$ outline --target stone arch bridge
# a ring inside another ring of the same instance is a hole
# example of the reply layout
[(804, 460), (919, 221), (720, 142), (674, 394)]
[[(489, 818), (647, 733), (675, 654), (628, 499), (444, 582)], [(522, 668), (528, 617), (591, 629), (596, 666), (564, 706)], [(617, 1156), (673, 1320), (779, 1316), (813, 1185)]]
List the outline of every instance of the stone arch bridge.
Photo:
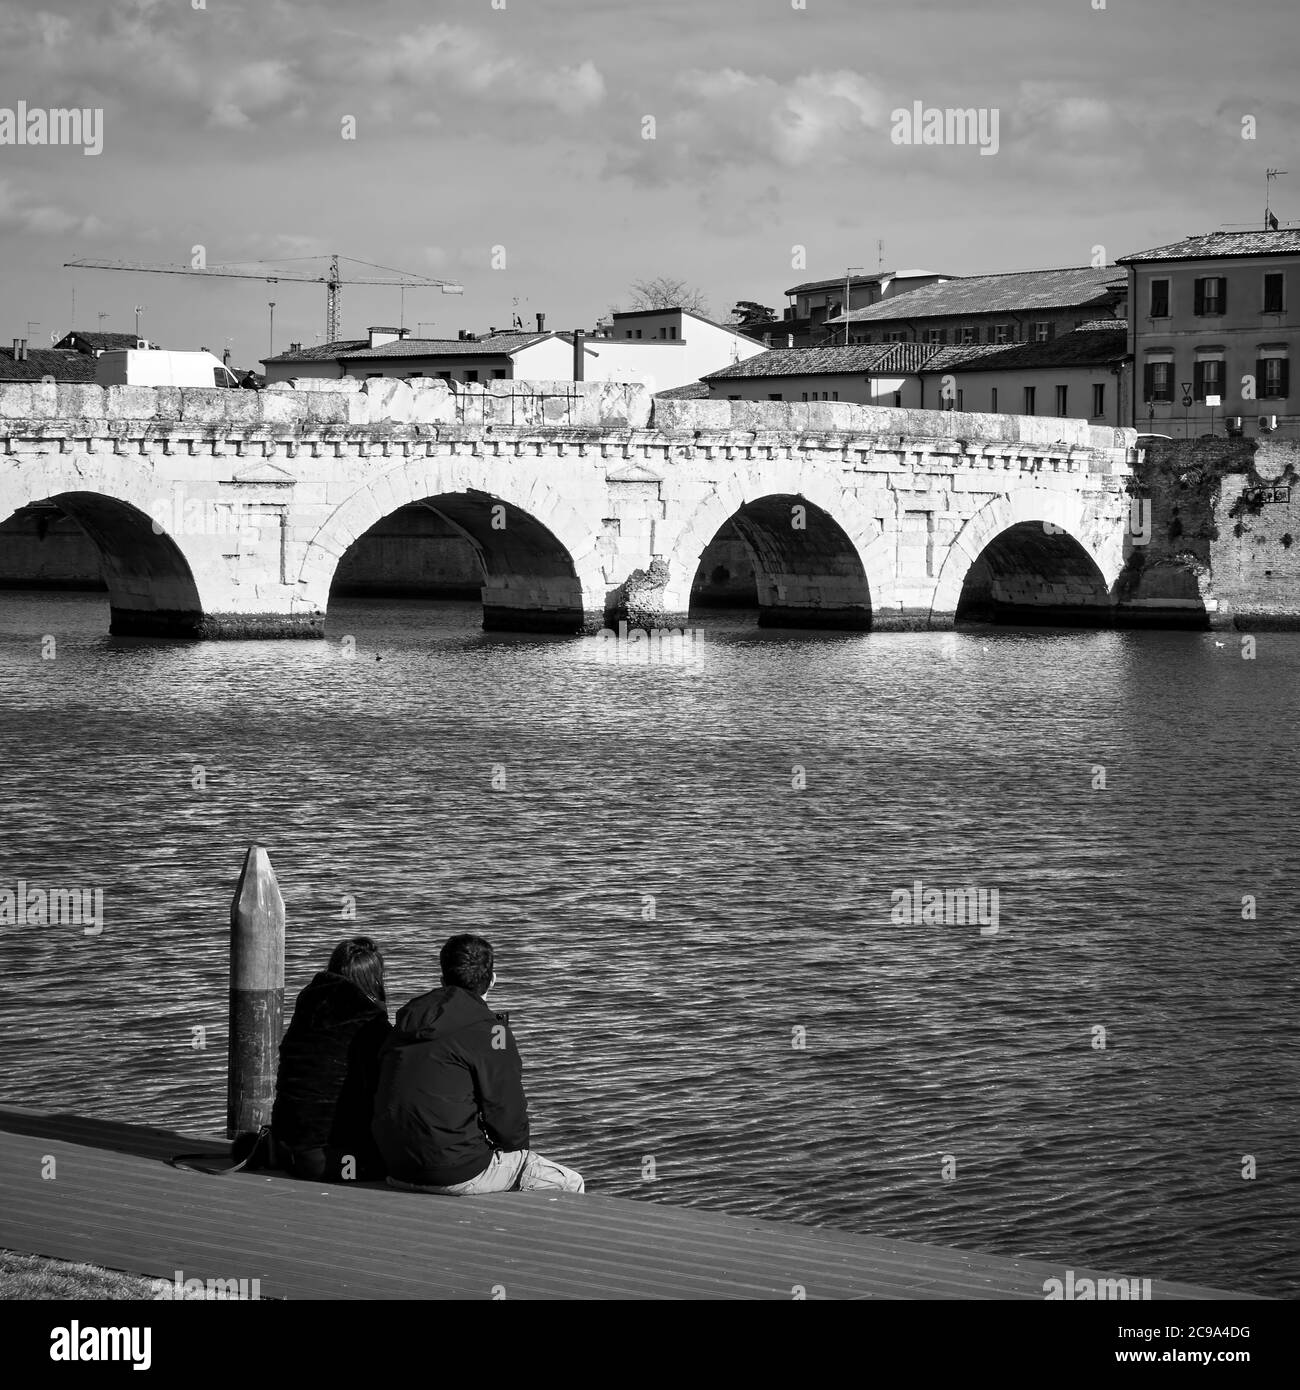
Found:
[(50, 502), (77, 520), (101, 550), (114, 632), (176, 636), (319, 636), (341, 558), (378, 522), (413, 503), (427, 506), (471, 546), (481, 568), (485, 628), (589, 632), (627, 614), (645, 626), (680, 626), (687, 618), (701, 561), (724, 534), (752, 559), (761, 623), (826, 627), (945, 628), (962, 615), (1109, 622), (1137, 615), (1180, 622), (1203, 610), (1196, 586), (1152, 600), (1125, 590), (1125, 566), (1140, 537), (1131, 523), (1132, 433), (1069, 420), (901, 410), (847, 405), (652, 400), (640, 385), (500, 381), (485, 388), (390, 380), (302, 382), (255, 392), (15, 383), (0, 386), (0, 521), (35, 503)]

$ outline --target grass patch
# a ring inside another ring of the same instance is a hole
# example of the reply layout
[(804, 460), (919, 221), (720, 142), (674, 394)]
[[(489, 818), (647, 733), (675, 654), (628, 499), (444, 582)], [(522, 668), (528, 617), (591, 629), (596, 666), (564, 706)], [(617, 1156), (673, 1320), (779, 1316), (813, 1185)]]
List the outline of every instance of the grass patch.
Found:
[(8, 1251), (0, 1250), (0, 1300), (76, 1300), (153, 1301), (153, 1280), (81, 1263), (73, 1263)]

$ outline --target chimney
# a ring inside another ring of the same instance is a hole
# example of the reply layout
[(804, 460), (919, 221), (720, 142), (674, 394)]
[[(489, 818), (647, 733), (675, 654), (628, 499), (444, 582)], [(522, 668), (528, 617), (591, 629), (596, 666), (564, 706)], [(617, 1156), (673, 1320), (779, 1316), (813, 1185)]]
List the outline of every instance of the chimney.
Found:
[(488, 332), (490, 336), (496, 334), (497, 330), (495, 326), (490, 326)]
[(764, 347), (770, 349), (772, 345), (772, 336), (770, 332), (764, 332), (762, 339), (762, 343)]
[(222, 361), (225, 366), (229, 366), (231, 355), (231, 351), (227, 345), (223, 352)]
[(794, 334), (787, 334), (787, 343), (786, 345), (788, 349), (793, 349), (794, 345)]
[(576, 329), (573, 336), (573, 381), (584, 381), (584, 330)]
[(545, 332), (545, 313), (538, 312), (536, 315), (537, 333), (541, 333)]
[(288, 351), (292, 354), (302, 352), (302, 342), (290, 342)]
[(368, 328), (368, 347), (374, 348), (398, 341), (404, 335), (400, 329), (392, 327), (373, 327)]
[(458, 332), (458, 341), (466, 341), (468, 336), (466, 330), (460, 329)]
[(13, 341), (13, 357), (15, 362), (28, 361), (27, 344), (28, 340), (23, 338), (15, 338)]

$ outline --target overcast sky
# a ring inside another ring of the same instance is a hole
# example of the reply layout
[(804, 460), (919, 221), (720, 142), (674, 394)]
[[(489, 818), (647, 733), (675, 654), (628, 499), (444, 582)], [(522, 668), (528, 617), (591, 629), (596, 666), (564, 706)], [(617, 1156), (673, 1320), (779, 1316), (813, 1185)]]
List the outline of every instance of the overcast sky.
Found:
[[(644, 276), (673, 275), (701, 288), (718, 319), (741, 297), (781, 309), (788, 286), (856, 266), (894, 268), (918, 267), (955, 274), (1088, 263), (1097, 244), (1112, 258), (1226, 224), (1260, 222), (1266, 165), (1292, 171), (1273, 186), (1278, 214), (1300, 216), (1300, 11), (1285, 0), (1069, 0), (805, 0), (585, 0), (382, 0), (27, 0), (0, 4), (0, 108), (102, 107), (103, 151), (0, 145), (1, 342), (30, 331), (34, 346), (69, 329), (75, 285), (77, 328), (131, 330), (141, 303), (143, 332), (170, 347), (231, 347), (240, 366), (266, 355), (270, 298), (275, 300), (276, 349), (324, 337), (323, 288), (63, 270), (77, 255), (187, 264), (200, 243), (210, 264), (331, 252), (463, 283), (464, 297), (407, 291), (405, 323), (450, 336), (546, 311), (550, 328), (588, 327)], [(917, 103), (998, 111), (999, 150), (893, 143), (891, 112)], [(399, 319), (398, 290), (345, 289), (344, 336)], [(1257, 139), (1242, 140), (1242, 116), (1255, 117)], [(806, 247), (807, 269), (792, 267), (792, 246)], [(505, 269), (492, 269), (493, 247), (505, 247)]]

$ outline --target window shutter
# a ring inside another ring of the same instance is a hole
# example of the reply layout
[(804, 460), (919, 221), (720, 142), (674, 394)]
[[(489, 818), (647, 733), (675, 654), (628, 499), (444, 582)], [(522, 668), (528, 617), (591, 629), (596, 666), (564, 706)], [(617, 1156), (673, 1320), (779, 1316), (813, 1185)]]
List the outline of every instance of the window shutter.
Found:
[(1205, 279), (1199, 278), (1194, 281), (1194, 314), (1199, 315), (1204, 314), (1205, 308)]
[(1054, 340), (1056, 326), (1055, 321), (1048, 321), (1047, 328), (1047, 340), (1050, 341)]
[(1205, 363), (1197, 360), (1194, 364), (1193, 397), (1195, 401), (1203, 401), (1205, 396)]
[(1265, 376), (1266, 368), (1265, 359), (1255, 359), (1255, 394), (1257, 399), (1263, 398), (1266, 388), (1266, 380)]
[(1284, 398), (1289, 396), (1289, 359), (1282, 359), (1280, 363), (1280, 379), (1279, 392), (1280, 396)]
[(1217, 278), (1218, 300), (1218, 312), (1224, 314), (1227, 312), (1227, 281), (1226, 276)]
[(1154, 398), (1155, 380), (1155, 363), (1147, 363), (1144, 367), (1144, 401), (1150, 401)]

